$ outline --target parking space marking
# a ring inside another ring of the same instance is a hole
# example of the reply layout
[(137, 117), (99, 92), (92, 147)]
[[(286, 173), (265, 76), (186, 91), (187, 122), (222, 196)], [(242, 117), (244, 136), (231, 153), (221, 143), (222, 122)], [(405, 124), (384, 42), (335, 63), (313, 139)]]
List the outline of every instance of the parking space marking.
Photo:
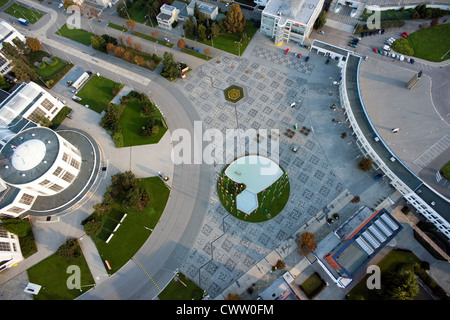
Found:
[(423, 169), (425, 167), (433, 160), (437, 157), (449, 147), (450, 147), (450, 136), (448, 133), (427, 150), (413, 162), (415, 164)]

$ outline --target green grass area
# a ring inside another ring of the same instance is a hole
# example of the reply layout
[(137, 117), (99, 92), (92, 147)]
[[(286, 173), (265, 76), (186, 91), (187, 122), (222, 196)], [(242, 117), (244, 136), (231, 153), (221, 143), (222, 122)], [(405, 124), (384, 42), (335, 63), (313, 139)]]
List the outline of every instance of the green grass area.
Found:
[(116, 24), (110, 22), (109, 24), (108, 22), (108, 27), (124, 32), (127, 32), (128, 30), (127, 28)]
[(0, 0), (0, 7), (2, 7), (8, 3), (10, 1), (8, 0)]
[(93, 75), (77, 94), (78, 98), (79, 97), (83, 99), (79, 102), (84, 105), (89, 105), (89, 108), (99, 113), (101, 113), (111, 101), (115, 96), (112, 92), (113, 88), (117, 83), (113, 81), (102, 76)]
[(56, 114), (57, 115), (53, 118), (52, 123), (50, 126), (51, 129), (56, 130), (59, 126), (67, 117), (67, 115), (71, 113), (72, 111), (72, 109), (66, 106), (65, 106)]
[(148, 12), (146, 5), (146, 1), (134, 1), (131, 6), (131, 7), (127, 9), (129, 15), (131, 20), (133, 20), (139, 23), (143, 23), (147, 20), (146, 16)]
[[(35, 300), (72, 300), (88, 290), (91, 289), (93, 284), (95, 284), (94, 280), (83, 255), (82, 255), (74, 260), (66, 261), (60, 258), (57, 254), (53, 254), (27, 270), (30, 283), (35, 283), (41, 285), (42, 287), (38, 295), (33, 296)], [(81, 291), (78, 289), (67, 289), (67, 280), (71, 274), (67, 272), (67, 268), (71, 265), (79, 266), (81, 273)]]
[(450, 53), (446, 55), (441, 61), (441, 59), (448, 50), (450, 50), (450, 24), (444, 24), (420, 30), (409, 35), (407, 39), (411, 47), (413, 48), (415, 57), (430, 61), (439, 62), (444, 61), (450, 59)]
[(146, 34), (140, 32), (134, 31), (132, 34), (143, 39), (160, 44), (161, 45), (171, 48), (175, 45), (171, 43), (163, 40), (161, 40)]
[(236, 197), (240, 192), (236, 192), (235, 182), (226, 176), (225, 171), (227, 167), (222, 170), (217, 182), (217, 190), (219, 198), (222, 204), (229, 213), (241, 220), (254, 223), (266, 221), (272, 219), (282, 211), (288, 201), (290, 193), (290, 183), (286, 173), (285, 173), (269, 187), (257, 194), (258, 202), (258, 208), (248, 215), (245, 213), (237, 210), (236, 201)]
[(77, 29), (75, 28), (71, 29), (66, 25), (68, 24), (64, 24), (56, 33), (56, 34), (70, 39), (86, 45), (86, 46), (90, 46), (92, 44), (91, 41), (91, 37), (96, 35), (94, 33), (88, 32), (82, 29)]
[[(155, 107), (153, 110), (153, 114), (148, 117), (143, 117), (141, 114), (142, 104), (136, 100), (129, 100), (123, 110), (119, 122), (122, 128), (123, 146), (125, 147), (157, 143), (164, 135), (167, 130), (164, 120), (159, 110)], [(145, 137), (140, 134), (141, 128), (146, 125), (150, 117), (153, 118), (161, 119), (163, 124), (159, 126), (159, 131), (155, 136)]]
[(450, 161), (440, 169), (440, 171), (441, 175), (448, 180), (450, 180)]
[(170, 191), (163, 181), (158, 177), (148, 177), (150, 178), (139, 179), (140, 188), (145, 188), (150, 196), (150, 201), (148, 206), (142, 211), (126, 210), (117, 202), (113, 203), (112, 209), (106, 214), (110, 224), (103, 227), (110, 229), (117, 224), (124, 213), (128, 214), (108, 244), (98, 236), (93, 239), (103, 260), (107, 260), (112, 269), (107, 271), (112, 274), (117, 271), (127, 262), (131, 259), (152, 233), (149, 229), (154, 229), (162, 214), (168, 199)]
[[(240, 46), (237, 42), (240, 42), (243, 36), (239, 33), (234, 34), (224, 33), (220, 34), (218, 37), (214, 38), (212, 42), (210, 40), (206, 41), (202, 41), (199, 39), (195, 40), (198, 42), (221, 50), (227, 52), (237, 55), (242, 55), (250, 42), (252, 38), (258, 29), (253, 21), (247, 19), (246, 26), (242, 34), (247, 34), (247, 41), (242, 41)], [(190, 38), (191, 40), (195, 39)]]
[(6, 9), (3, 11), (17, 18), (22, 18), (27, 20), (32, 24), (36, 23), (43, 15), (43, 14), (34, 10), (24, 7), (23, 6), (16, 3), (14, 3)]
[(182, 48), (181, 51), (185, 53), (202, 59), (208, 61), (211, 59), (212, 59), (212, 57), (202, 53), (194, 51), (190, 49), (184, 48)]
[(326, 287), (326, 283), (320, 276), (317, 272), (315, 272), (299, 286), (302, 290), (307, 296), (310, 299), (314, 298), (318, 293)]
[(35, 67), (36, 71), (44, 82), (45, 82), (47, 86), (51, 88), (58, 83), (61, 78), (70, 71), (74, 64), (71, 64), (66, 61), (56, 57), (51, 57), (54, 59), (54, 63), (49, 64), (45, 62), (39, 67)]
[[(409, 264), (420, 263), (420, 259), (417, 258), (413, 253), (409, 251), (399, 250), (392, 250), (378, 263), (378, 267), (379, 267), (382, 274), (389, 271), (395, 270), (399, 265), (404, 264)], [(358, 284), (356, 284), (353, 288), (347, 295), (347, 300), (361, 300), (372, 299), (376, 298), (375, 291), (377, 289), (369, 290), (366, 283), (368, 278), (371, 274), (367, 274)]]
[(179, 272), (170, 282), (158, 296), (159, 300), (202, 300), (204, 290), (202, 289), (190, 279), (187, 279), (185, 275)]

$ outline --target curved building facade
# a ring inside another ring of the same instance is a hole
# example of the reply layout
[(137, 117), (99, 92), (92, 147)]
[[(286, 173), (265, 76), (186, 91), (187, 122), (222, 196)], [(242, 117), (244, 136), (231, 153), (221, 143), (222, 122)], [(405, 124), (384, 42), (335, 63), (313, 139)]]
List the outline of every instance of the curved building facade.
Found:
[(20, 201), (14, 201), (0, 210), (0, 213), (11, 215), (17, 215), (29, 209), (32, 205), (37, 196), (52, 196), (57, 194), (69, 187), (79, 174), (81, 166), (82, 160), (80, 152), (75, 146), (52, 130), (45, 127), (35, 127), (23, 131), (16, 135), (8, 141), (0, 151), (0, 177), (6, 185), (5, 188), (9, 186), (14, 187), (20, 190), (16, 197)]

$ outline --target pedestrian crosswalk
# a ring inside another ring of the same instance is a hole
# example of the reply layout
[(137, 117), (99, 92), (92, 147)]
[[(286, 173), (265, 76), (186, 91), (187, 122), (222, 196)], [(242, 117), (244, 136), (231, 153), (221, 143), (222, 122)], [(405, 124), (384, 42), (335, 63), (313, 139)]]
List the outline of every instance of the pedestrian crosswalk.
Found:
[(443, 137), (420, 156), (413, 163), (422, 168), (424, 168), (433, 160), (442, 153), (447, 150), (450, 146), (450, 135), (448, 134), (447, 134)]

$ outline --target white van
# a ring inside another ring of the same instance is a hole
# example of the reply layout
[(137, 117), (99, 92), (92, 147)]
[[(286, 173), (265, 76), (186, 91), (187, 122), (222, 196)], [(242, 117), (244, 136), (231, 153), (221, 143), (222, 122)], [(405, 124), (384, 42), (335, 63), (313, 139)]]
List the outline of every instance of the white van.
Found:
[(384, 45), (383, 48), (384, 51), (390, 51), (391, 50), (390, 46), (386, 45)]
[(400, 61), (404, 61), (405, 57), (402, 55), (400, 55), (399, 59)]

